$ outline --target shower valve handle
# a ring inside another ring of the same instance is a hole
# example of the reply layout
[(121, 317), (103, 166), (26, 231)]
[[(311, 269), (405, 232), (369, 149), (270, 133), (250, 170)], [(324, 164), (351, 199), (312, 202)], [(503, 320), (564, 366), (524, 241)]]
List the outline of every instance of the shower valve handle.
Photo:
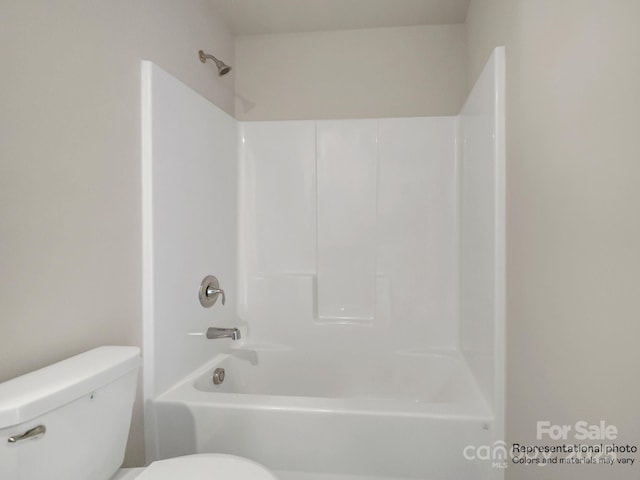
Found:
[(208, 286), (206, 290), (206, 296), (209, 297), (220, 294), (222, 298), (221, 300), (223, 306), (224, 305), (226, 299), (224, 290), (219, 288), (213, 288), (212, 286)]
[(214, 275), (207, 275), (202, 281), (199, 290), (199, 300), (202, 306), (208, 308), (214, 305), (220, 295), (222, 299), (222, 305), (225, 304), (226, 299), (224, 290), (220, 288), (218, 280)]

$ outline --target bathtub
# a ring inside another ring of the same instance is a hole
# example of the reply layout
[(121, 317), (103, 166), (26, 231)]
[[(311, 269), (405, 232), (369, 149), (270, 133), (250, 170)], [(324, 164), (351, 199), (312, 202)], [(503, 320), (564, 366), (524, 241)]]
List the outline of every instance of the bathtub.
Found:
[[(245, 346), (220, 355), (152, 402), (156, 421), (157, 454), (160, 459), (191, 453), (219, 452), (240, 455), (258, 461), (274, 471), (281, 480), (489, 479), (490, 464), (465, 460), (463, 450), (466, 445), (489, 445), (493, 439), (493, 419), (462, 357), (456, 351), (434, 352), (401, 351), (387, 354), (374, 351), (303, 351), (287, 347)], [(217, 385), (212, 382), (213, 371), (220, 368), (225, 370), (224, 382)]]

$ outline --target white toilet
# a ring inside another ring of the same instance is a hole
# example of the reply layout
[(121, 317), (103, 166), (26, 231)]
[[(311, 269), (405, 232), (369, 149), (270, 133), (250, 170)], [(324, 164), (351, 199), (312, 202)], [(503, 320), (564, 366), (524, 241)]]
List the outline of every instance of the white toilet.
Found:
[(154, 462), (146, 468), (123, 471), (119, 469), (123, 460), (135, 394), (138, 369), (140, 365), (140, 350), (135, 347), (112, 347), (97, 348), (55, 364), (0, 384), (0, 480), (107, 480), (111, 479), (142, 480), (173, 480), (178, 479), (201, 480), (278, 480), (263, 465), (241, 457), (219, 454), (197, 454)]

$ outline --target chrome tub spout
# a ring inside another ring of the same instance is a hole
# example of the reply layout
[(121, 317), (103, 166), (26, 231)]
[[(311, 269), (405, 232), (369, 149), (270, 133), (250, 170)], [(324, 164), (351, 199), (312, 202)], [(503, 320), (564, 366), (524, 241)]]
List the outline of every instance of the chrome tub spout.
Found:
[(207, 339), (216, 339), (229, 338), (232, 340), (238, 340), (241, 338), (241, 334), (239, 328), (226, 328), (208, 327), (206, 334)]

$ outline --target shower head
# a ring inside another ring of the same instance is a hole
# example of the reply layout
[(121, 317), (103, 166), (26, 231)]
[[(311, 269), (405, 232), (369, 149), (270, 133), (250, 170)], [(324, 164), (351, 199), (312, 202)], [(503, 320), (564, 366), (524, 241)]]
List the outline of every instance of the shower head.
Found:
[(223, 62), (214, 56), (209, 54), (205, 54), (201, 49), (198, 53), (199, 53), (199, 58), (202, 63), (205, 63), (207, 59), (213, 60), (216, 65), (218, 69), (219, 76), (223, 76), (231, 71), (232, 67), (227, 65)]

